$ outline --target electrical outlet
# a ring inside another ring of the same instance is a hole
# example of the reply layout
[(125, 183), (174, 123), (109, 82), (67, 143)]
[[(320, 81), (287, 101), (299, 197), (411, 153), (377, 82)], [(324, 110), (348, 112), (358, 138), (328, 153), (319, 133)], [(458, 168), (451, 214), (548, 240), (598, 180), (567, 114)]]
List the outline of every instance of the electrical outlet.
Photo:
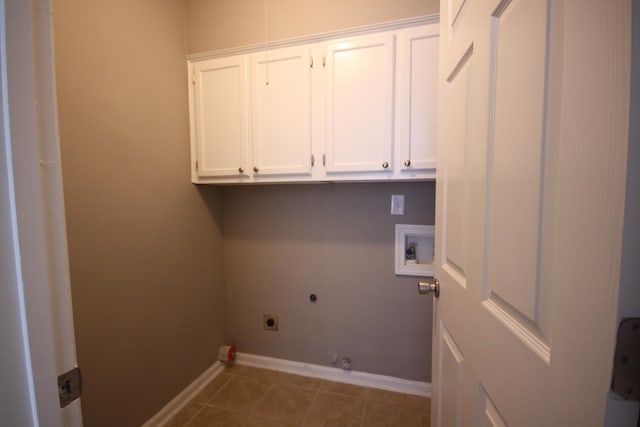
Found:
[(278, 316), (267, 314), (263, 314), (263, 327), (265, 330), (278, 331), (279, 327), (279, 321)]
[(391, 215), (404, 215), (404, 208), (405, 196), (403, 195), (392, 195), (391, 200)]

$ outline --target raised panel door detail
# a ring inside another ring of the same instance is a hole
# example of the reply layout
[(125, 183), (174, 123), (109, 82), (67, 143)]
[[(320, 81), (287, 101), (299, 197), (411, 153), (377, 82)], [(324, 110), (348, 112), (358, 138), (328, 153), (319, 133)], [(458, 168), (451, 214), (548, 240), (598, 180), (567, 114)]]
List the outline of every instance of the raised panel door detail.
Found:
[(514, 0), (502, 3), (492, 18), (490, 105), (489, 151), (490, 155), (487, 169), (488, 189), (487, 214), (488, 218), (487, 271), (485, 298), (489, 299), (486, 306), (528, 345), (548, 363), (549, 349), (545, 347), (549, 332), (542, 331), (549, 319), (543, 319), (547, 293), (541, 278), (541, 252), (543, 248), (544, 179), (546, 148), (545, 119), (546, 115), (547, 37), (548, 20), (546, 2)]
[(265, 52), (253, 55), (252, 60), (252, 120), (251, 141), (252, 145), (254, 174), (256, 178), (267, 175), (309, 175), (311, 171), (311, 87), (309, 57), (309, 50), (306, 46)]
[(458, 17), (462, 11), (466, 0), (447, 0), (448, 13), (449, 17), (449, 26), (451, 30), (455, 25), (456, 21)]
[(326, 78), (326, 173), (349, 172), (379, 172), (391, 175), (393, 168), (392, 148), (393, 140), (393, 118), (394, 42), (394, 34), (380, 34), (343, 40), (327, 45), (326, 64), (327, 73)]
[(440, 388), (438, 391), (439, 398), (438, 403), (442, 405), (439, 409), (440, 418), (436, 421), (438, 426), (455, 426), (460, 427), (462, 422), (462, 400), (463, 368), (464, 356), (450, 333), (442, 322), (439, 326), (439, 334), (438, 334), (440, 354), (438, 360), (441, 365), (439, 371), (442, 376), (450, 381), (438, 381)]
[(504, 421), (498, 410), (482, 385), (479, 386), (479, 403), (480, 411), (478, 411), (479, 418), (476, 425), (480, 427), (507, 427), (507, 425)]
[(397, 41), (398, 59), (396, 98), (396, 121), (397, 135), (396, 144), (398, 145), (397, 166), (402, 175), (411, 176), (414, 172), (435, 169), (436, 165), (437, 78), (438, 62), (438, 29), (436, 25), (413, 28), (399, 32)]
[(445, 98), (441, 107), (456, 121), (456, 125), (447, 126), (443, 131), (443, 137), (447, 142), (447, 153), (441, 158), (443, 198), (444, 213), (442, 217), (444, 232), (442, 250), (442, 267), (457, 284), (466, 288), (467, 252), (469, 205), (468, 182), (469, 178), (467, 154), (469, 150), (469, 136), (467, 131), (468, 121), (468, 108), (470, 84), (469, 77), (471, 71), (473, 50), (470, 46), (455, 65), (447, 78), (443, 93)]
[(248, 155), (249, 134), (247, 88), (247, 62), (245, 57), (232, 57), (198, 62), (193, 63), (193, 102), (192, 129), (195, 129), (195, 151), (198, 177), (247, 177), (249, 168)]

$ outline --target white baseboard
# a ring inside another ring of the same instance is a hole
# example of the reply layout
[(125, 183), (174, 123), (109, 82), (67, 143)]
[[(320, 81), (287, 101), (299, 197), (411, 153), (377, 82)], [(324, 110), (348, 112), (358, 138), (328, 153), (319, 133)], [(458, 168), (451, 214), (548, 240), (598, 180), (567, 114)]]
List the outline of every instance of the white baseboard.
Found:
[(150, 419), (144, 423), (142, 427), (159, 427), (165, 424), (185, 406), (213, 379), (224, 370), (225, 365), (217, 360), (213, 365), (191, 383)]
[[(427, 397), (431, 397), (431, 383), (407, 380), (394, 377), (355, 371), (347, 371), (337, 368), (311, 364), (244, 353), (237, 353), (236, 364), (241, 365), (273, 370), (331, 381), (346, 383), (350, 384)], [(183, 390), (141, 427), (160, 427), (165, 424), (185, 406), (213, 379), (224, 370), (225, 365), (217, 361)]]
[(332, 381), (345, 383), (397, 392), (422, 396), (427, 397), (431, 397), (431, 383), (414, 381), (388, 376), (356, 371), (347, 371), (337, 368), (268, 357), (244, 353), (237, 353), (236, 364), (274, 370)]

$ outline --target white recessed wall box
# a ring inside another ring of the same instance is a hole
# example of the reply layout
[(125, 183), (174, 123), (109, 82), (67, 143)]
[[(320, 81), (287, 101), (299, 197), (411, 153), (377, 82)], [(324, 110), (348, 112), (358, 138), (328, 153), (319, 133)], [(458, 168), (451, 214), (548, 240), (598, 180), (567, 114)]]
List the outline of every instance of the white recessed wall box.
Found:
[(421, 276), (433, 276), (434, 248), (434, 226), (428, 225), (396, 224), (395, 229), (395, 275)]

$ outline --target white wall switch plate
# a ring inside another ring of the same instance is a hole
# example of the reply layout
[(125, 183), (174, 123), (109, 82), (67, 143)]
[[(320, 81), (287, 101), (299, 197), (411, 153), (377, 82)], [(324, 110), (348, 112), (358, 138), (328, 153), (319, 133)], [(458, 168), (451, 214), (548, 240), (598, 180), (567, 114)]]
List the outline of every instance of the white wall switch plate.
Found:
[(404, 215), (404, 206), (405, 196), (403, 195), (392, 195), (391, 200), (391, 215)]

